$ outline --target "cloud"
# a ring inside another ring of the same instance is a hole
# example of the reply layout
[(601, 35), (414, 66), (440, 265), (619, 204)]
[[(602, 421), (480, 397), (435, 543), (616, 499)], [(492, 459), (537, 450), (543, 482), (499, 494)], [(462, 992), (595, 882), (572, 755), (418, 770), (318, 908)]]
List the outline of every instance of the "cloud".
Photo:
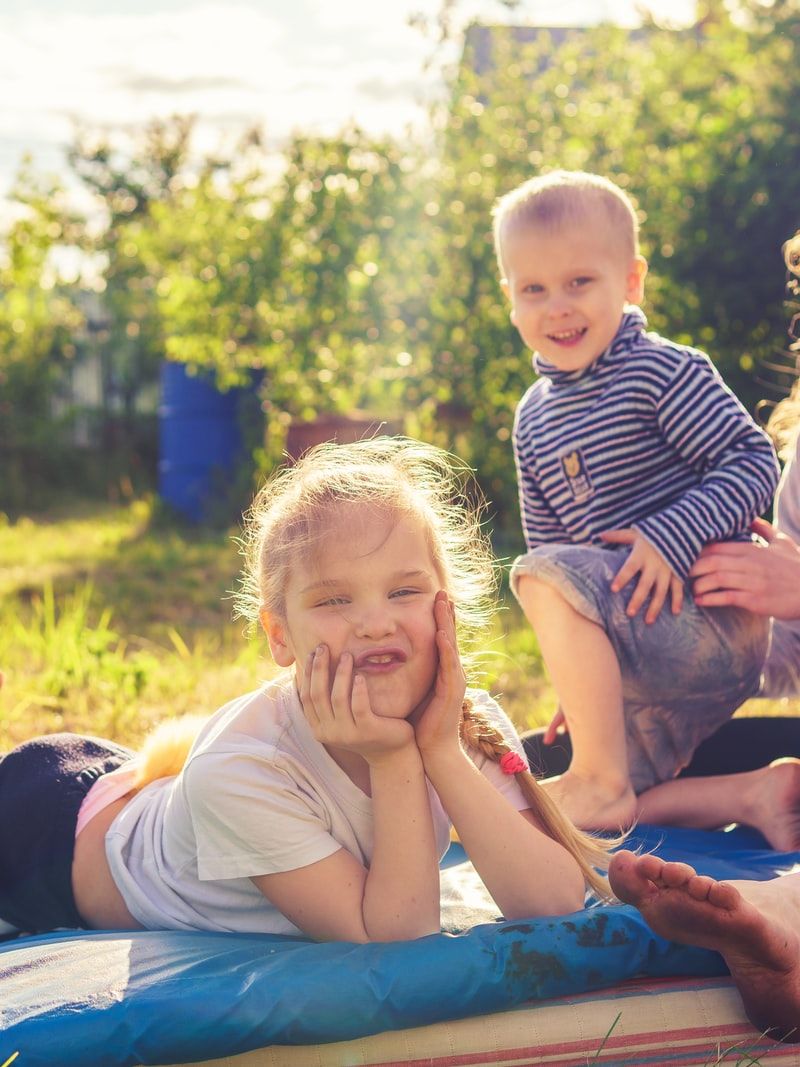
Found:
[[(433, 51), (433, 40), (408, 25), (408, 15), (415, 10), (434, 20), (442, 0), (335, 0), (159, 0), (158, 4), (136, 0), (46, 0), (26, 0), (10, 9), (0, 1), (0, 38), (4, 45), (0, 76), (0, 98), (14, 105), (0, 109), (0, 191), (8, 186), (11, 157), (20, 158), (24, 145), (52, 160), (58, 148), (72, 140), (74, 122), (93, 128), (130, 130), (140, 128), (149, 119), (181, 112), (198, 115), (198, 129), (207, 143), (258, 123), (274, 141), (298, 129), (332, 133), (351, 120), (377, 134), (401, 132), (409, 122), (421, 122), (420, 100), (436, 84), (437, 68), (422, 73), (423, 63)], [(463, 0), (453, 8), (459, 19), (587, 22), (592, 11), (618, 17), (635, 6), (633, 0), (528, 0), (509, 16), (497, 0)], [(658, 9), (686, 8), (693, 0), (649, 0)], [(447, 58), (455, 58), (459, 45), (454, 38)]]
[(177, 78), (146, 74), (140, 75), (128, 73), (109, 71), (110, 76), (120, 89), (140, 93), (184, 94), (205, 91), (240, 89), (248, 90), (253, 88), (239, 78), (220, 76), (206, 76), (200, 75)]
[(359, 82), (355, 89), (358, 93), (377, 101), (403, 100), (414, 99), (420, 90), (420, 82), (418, 78), (402, 80), (390, 80), (383, 77), (371, 77)]

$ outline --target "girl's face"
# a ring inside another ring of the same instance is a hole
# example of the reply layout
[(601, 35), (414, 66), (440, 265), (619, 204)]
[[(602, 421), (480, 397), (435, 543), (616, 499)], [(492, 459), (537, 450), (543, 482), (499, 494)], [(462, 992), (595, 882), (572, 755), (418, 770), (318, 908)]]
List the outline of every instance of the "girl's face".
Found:
[(353, 655), (354, 672), (365, 677), (373, 713), (387, 717), (406, 718), (426, 700), (436, 675), (438, 660), (435, 642), (434, 595), (443, 584), (433, 560), (422, 521), (408, 515), (399, 518), (365, 506), (351, 506), (332, 516), (331, 527), (308, 563), (290, 572), (285, 598), (285, 619), (263, 619), (274, 659), (281, 667), (295, 663), (301, 672), (308, 657), (320, 643), (328, 646), (331, 659), (331, 683), (342, 652)]

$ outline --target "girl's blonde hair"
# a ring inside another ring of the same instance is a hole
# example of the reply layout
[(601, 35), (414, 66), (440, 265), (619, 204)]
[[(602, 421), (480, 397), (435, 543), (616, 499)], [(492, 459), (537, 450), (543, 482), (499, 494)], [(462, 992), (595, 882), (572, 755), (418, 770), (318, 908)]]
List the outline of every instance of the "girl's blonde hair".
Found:
[[(422, 523), (442, 585), (455, 603), (459, 632), (471, 638), (487, 623), (495, 602), (496, 570), (490, 543), (482, 525), (483, 500), (464, 463), (432, 446), (404, 438), (381, 437), (345, 445), (323, 444), (307, 452), (296, 465), (280, 469), (259, 492), (246, 516), (242, 545), (245, 558), (244, 574), (236, 605), (238, 614), (255, 624), (263, 611), (283, 618), (286, 587), (292, 568), (303, 565), (331, 528), (334, 511), (340, 519), (342, 508), (352, 509), (352, 521), (359, 522), (358, 508), (376, 508), (390, 517), (411, 516)], [(511, 768), (543, 830), (573, 855), (591, 889), (604, 899), (611, 896), (607, 880), (594, 869), (607, 869), (609, 849), (619, 842), (599, 839), (576, 829), (527, 769)], [(167, 723), (147, 743), (148, 764), (137, 780), (137, 789), (155, 777), (179, 773), (197, 730), (197, 722), (170, 729)], [(511, 749), (503, 735), (465, 699), (459, 734), (464, 744), (499, 762)]]
[(496, 588), (496, 573), (491, 546), (481, 522), (484, 504), (467, 466), (453, 456), (433, 446), (402, 437), (378, 437), (349, 444), (324, 443), (310, 450), (295, 464), (278, 470), (259, 492), (246, 515), (242, 543), (245, 565), (236, 607), (237, 614), (255, 624), (263, 612), (285, 618), (285, 592), (291, 569), (305, 564), (331, 529), (333, 512), (357, 524), (365, 507), (378, 510), (395, 520), (407, 515), (420, 521), (425, 531), (438, 577), (456, 604), (460, 637), (468, 639), (485, 626), (492, 612)]
[[(608, 869), (610, 851), (620, 845), (624, 839), (624, 834), (612, 839), (597, 837), (580, 830), (573, 824), (521, 760), (517, 764), (520, 770), (512, 770), (523, 794), (544, 831), (567, 850), (577, 862), (583, 874), (585, 882), (595, 895), (602, 900), (610, 900), (614, 897), (606, 877), (601, 872)], [(465, 700), (460, 728), (462, 742), (499, 763), (505, 755), (513, 751), (504, 736), (486, 717), (475, 710), (470, 701)]]
[[(794, 382), (789, 396), (776, 405), (767, 424), (767, 429), (773, 438), (782, 458), (788, 458), (800, 428), (800, 377)], [(783, 250), (786, 266), (791, 276), (786, 284), (795, 307), (800, 296), (800, 230), (784, 244)], [(796, 340), (790, 347), (791, 351), (800, 352), (800, 340)], [(792, 321), (791, 331), (794, 336), (794, 327), (799, 318), (796, 314)]]

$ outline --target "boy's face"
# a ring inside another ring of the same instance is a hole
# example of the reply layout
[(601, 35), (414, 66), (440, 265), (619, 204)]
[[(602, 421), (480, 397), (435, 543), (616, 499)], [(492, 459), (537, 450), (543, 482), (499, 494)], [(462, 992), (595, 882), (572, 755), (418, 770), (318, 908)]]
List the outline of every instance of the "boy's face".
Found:
[(579, 371), (589, 366), (610, 344), (619, 326), (625, 304), (641, 302), (647, 262), (640, 256), (631, 255), (605, 218), (588, 215), (586, 220), (551, 230), (534, 224), (509, 225), (502, 237), (502, 254), (506, 275), (501, 284), (512, 305), (511, 319), (527, 345), (560, 370)]

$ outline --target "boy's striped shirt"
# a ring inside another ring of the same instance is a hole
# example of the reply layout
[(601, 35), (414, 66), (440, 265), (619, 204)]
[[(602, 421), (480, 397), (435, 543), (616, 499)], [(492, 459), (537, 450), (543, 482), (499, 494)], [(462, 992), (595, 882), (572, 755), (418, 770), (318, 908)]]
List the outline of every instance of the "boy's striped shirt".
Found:
[(542, 543), (600, 543), (601, 532), (634, 526), (657, 548), (677, 575), (684, 579), (702, 547), (712, 541), (749, 538), (749, 524), (769, 506), (779, 478), (774, 448), (723, 381), (707, 356), (694, 348), (683, 347), (646, 331), (646, 320), (639, 308), (628, 308), (611, 345), (587, 370), (565, 373), (537, 357), (533, 363), (541, 377), (526, 391), (516, 411), (513, 439), (525, 539), (529, 550)]

